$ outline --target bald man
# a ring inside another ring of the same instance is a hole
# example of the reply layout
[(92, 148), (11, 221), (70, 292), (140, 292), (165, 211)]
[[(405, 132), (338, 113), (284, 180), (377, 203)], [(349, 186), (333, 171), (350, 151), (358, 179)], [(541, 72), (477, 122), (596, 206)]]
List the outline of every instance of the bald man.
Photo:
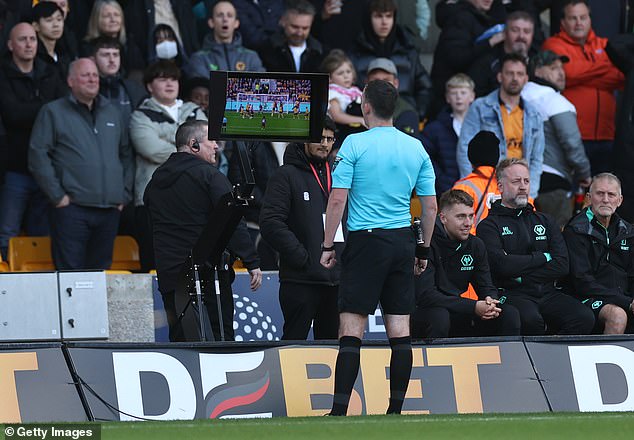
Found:
[(109, 101), (99, 96), (99, 75), (94, 60), (82, 58), (71, 63), (67, 80), (70, 95), (52, 102), (43, 107), (34, 123), (29, 152), (29, 169), (55, 209), (50, 217), (51, 237), (53, 260), (57, 270), (110, 269), (113, 246), (118, 226), (120, 210), (131, 198), (133, 171), (131, 150), (128, 145), (127, 130), (120, 113)]
[(0, 65), (0, 117), (5, 125), (8, 149), (3, 161), (6, 166), (6, 173), (0, 188), (0, 249), (3, 259), (7, 259), (7, 250), (10, 238), (19, 234), (23, 224), (27, 235), (48, 235), (48, 201), (29, 172), (27, 164), (27, 153), (32, 126), (39, 111), (43, 105), (66, 94), (66, 88), (53, 68), (36, 58), (38, 40), (34, 28), (28, 23), (19, 23), (12, 28), (7, 44), (11, 56), (4, 59)]

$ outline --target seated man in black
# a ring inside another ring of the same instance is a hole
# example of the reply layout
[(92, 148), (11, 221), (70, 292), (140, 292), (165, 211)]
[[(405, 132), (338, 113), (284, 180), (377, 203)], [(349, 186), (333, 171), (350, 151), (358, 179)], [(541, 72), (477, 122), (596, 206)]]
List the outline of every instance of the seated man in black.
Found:
[(567, 292), (578, 298), (593, 311), (596, 321), (595, 331), (607, 334), (634, 333), (634, 227), (615, 212), (623, 200), (620, 179), (611, 173), (601, 173), (593, 178), (588, 197), (590, 205), (570, 220), (563, 233), (570, 256), (570, 273), (566, 287)]
[[(512, 306), (499, 304), (496, 287), (492, 284), (485, 245), (480, 239), (470, 234), (474, 218), (473, 208), (474, 200), (470, 195), (461, 190), (449, 190), (442, 195), (439, 202), (439, 212), (431, 243), (431, 251), (427, 268), (416, 281), (417, 308), (412, 317), (412, 336), (436, 338), (456, 336), (520, 335), (519, 312)], [(462, 296), (469, 288), (470, 283), (478, 295), (478, 300)]]
[(506, 158), (497, 165), (496, 174), (501, 199), (493, 203), (488, 215), (477, 227), (477, 235), (486, 245), (493, 280), (496, 286), (505, 290), (500, 299), (501, 303), (516, 306), (521, 316), (521, 335), (565, 334), (580, 335), (590, 333), (594, 325), (594, 317), (591, 311), (573, 298), (560, 291), (555, 283), (568, 275), (569, 259), (565, 242), (556, 222), (548, 215), (534, 210), (533, 206), (528, 202), (530, 187), (528, 163), (524, 159)]

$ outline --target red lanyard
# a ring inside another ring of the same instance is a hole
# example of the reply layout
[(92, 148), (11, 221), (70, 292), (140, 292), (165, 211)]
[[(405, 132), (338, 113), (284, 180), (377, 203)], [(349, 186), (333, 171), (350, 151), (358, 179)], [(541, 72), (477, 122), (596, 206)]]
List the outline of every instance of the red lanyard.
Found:
[(327, 174), (327, 189), (325, 189), (320, 179), (316, 169), (315, 168), (312, 163), (309, 163), (309, 164), (314, 175), (320, 187), (326, 196), (328, 197), (331, 190), (332, 185), (330, 169), (329, 164), (328, 162), (325, 163)]

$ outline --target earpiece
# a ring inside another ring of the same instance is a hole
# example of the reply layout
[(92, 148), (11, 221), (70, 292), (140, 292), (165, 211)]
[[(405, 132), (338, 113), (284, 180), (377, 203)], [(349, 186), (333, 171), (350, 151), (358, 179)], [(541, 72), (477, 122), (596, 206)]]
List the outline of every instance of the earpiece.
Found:
[(193, 141), (191, 147), (192, 151), (195, 152), (199, 152), (201, 147), (200, 146), (199, 142), (197, 139), (193, 139)]

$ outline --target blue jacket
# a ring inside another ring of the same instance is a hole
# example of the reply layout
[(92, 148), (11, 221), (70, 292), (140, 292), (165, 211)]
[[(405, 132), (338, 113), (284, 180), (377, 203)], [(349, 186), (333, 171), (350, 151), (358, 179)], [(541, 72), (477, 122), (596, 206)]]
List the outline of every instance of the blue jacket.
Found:
[(458, 137), (453, 128), (453, 119), (447, 108), (440, 112), (435, 120), (426, 125), (422, 133), (422, 142), (432, 161), (436, 177), (436, 194), (440, 195), (445, 191), (452, 188), (455, 182), (460, 178), (458, 166), (456, 159), (456, 149), (458, 141)]
[[(487, 130), (493, 132), (500, 140), (500, 155), (502, 159), (506, 157), (507, 142), (504, 134), (502, 118), (500, 109), (499, 88), (486, 96), (476, 99), (470, 107), (466, 115), (462, 126), (456, 156), (461, 178), (472, 172), (472, 166), (468, 158), (468, 143), (480, 130)], [(523, 156), (529, 164), (530, 178), (530, 197), (537, 198), (542, 170), (545, 140), (544, 141), (543, 121), (538, 110), (531, 104), (522, 100), (519, 104), (523, 106), (524, 113), (523, 148)]]

